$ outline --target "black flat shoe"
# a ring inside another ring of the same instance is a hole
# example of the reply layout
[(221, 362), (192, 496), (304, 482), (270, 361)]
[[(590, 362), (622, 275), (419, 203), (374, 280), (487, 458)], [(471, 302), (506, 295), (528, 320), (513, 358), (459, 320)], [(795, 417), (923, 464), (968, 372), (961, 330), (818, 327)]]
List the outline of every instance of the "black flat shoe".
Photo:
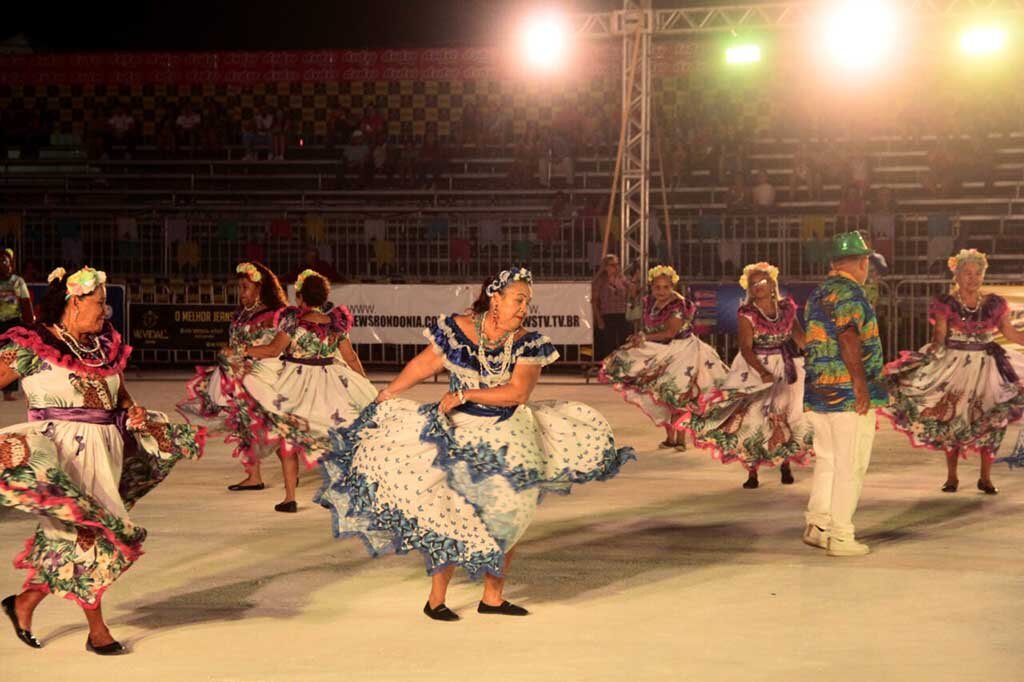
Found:
[(675, 448), (677, 445), (677, 443), (668, 441), (669, 440), (666, 440), (659, 443), (659, 447), (664, 448)]
[(952, 482), (948, 481), (942, 486), (941, 491), (945, 493), (953, 493), (957, 492), (958, 488), (958, 481)]
[(506, 600), (499, 606), (490, 606), (481, 601), (478, 606), (477, 612), (481, 614), (490, 614), (514, 616), (524, 616), (529, 615), (529, 611), (522, 607), (512, 604)]
[(757, 475), (752, 475), (741, 485), (745, 489), (755, 489), (759, 487), (759, 481)]
[(95, 647), (91, 642), (91, 638), (87, 637), (86, 650), (101, 656), (115, 656), (125, 654), (128, 652), (119, 642), (115, 641), (109, 644), (98, 647)]
[(297, 501), (291, 501), (289, 502), (283, 502), (278, 504), (274, 506), (275, 511), (279, 512), (290, 513), (297, 513)]
[(228, 491), (257, 491), (265, 489), (265, 483), (260, 483), (258, 484), (250, 485), (234, 484), (227, 487)]
[(440, 621), (451, 622), (460, 620), (460, 616), (451, 610), (443, 603), (435, 608), (431, 608), (428, 601), (425, 605), (423, 611), (429, 618)]
[(781, 466), (781, 483), (785, 485), (789, 485), (794, 483), (795, 481), (790, 468), (788, 464)]
[(990, 483), (985, 485), (980, 477), (977, 484), (978, 489), (988, 495), (994, 495), (998, 494), (998, 490), (995, 486)]
[(42, 647), (41, 643), (36, 639), (30, 630), (21, 628), (18, 619), (15, 609), (15, 595), (10, 595), (1, 602), (3, 610), (11, 621), (18, 639), (28, 646), (38, 649)]

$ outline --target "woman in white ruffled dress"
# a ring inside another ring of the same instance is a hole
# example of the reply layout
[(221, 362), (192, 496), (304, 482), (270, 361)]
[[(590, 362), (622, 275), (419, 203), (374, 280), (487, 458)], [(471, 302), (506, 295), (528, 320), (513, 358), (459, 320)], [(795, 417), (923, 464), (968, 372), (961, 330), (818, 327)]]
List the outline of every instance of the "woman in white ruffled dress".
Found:
[(346, 307), (329, 303), (330, 283), (326, 278), (311, 270), (300, 273), (295, 285), (297, 306), (286, 309), (280, 316), (277, 337), (267, 345), (242, 346), (239, 353), (253, 360), (246, 363), (240, 382), (245, 390), (238, 393), (239, 399), (231, 401), (232, 421), (247, 424), (251, 434), (242, 457), (249, 462), (274, 452), (281, 458), (286, 498), (274, 507), (277, 512), (297, 512), (295, 494), (299, 457), (312, 469), (330, 445), (328, 429), (348, 426), (377, 397), (377, 391), (368, 379), (348, 337), (353, 317)]
[[(528, 402), (542, 369), (559, 357), (547, 336), (521, 328), (532, 294), (532, 278), (526, 269), (505, 270), (483, 289), (470, 314), (441, 316), (423, 332), (430, 345), (410, 362), (351, 427), (333, 432), (334, 448), (320, 460), (325, 483), (315, 500), (332, 512), (335, 537), (360, 536), (371, 553), (420, 551), (433, 582), (424, 613), (434, 620), (455, 621), (460, 617), (444, 605), (447, 587), (457, 565), (486, 583), (477, 613), (520, 616), (528, 611), (503, 599), (503, 589), (515, 547), (527, 529), (544, 492), (567, 493), (573, 484), (610, 479), (634, 454), (631, 448), (616, 448), (610, 426), (602, 416), (587, 405), (571, 401)], [(450, 374), (449, 389), (437, 404), (422, 405), (396, 396), (446, 368)]]
[(52, 594), (73, 600), (83, 608), (88, 624), (87, 650), (102, 655), (120, 655), (127, 650), (112, 637), (102, 616), (101, 601), (108, 587), (141, 555), (146, 532), (127, 515), (137, 501), (161, 482), (180, 459), (201, 457), (206, 430), (183, 424), (170, 424), (164, 414), (148, 411), (134, 402), (124, 386), (123, 372), (132, 350), (105, 319), (105, 274), (87, 267), (68, 277), (62, 268), (51, 274), (49, 288), (42, 299), (39, 323), (27, 328), (15, 328), (0, 337), (0, 387), (20, 378), (29, 403), (28, 422), (0, 429), (0, 503), (43, 517), (14, 564), (28, 571), (23, 593), (2, 600), (3, 609), (21, 642), (36, 649), (43, 646), (31, 633), (33, 612), (46, 595)]
[(724, 379), (728, 369), (714, 348), (699, 339), (692, 328), (697, 307), (675, 290), (680, 278), (671, 266), (657, 266), (648, 271), (649, 294), (643, 301), (643, 330), (629, 339), (627, 343), (606, 358), (599, 374), (599, 380), (612, 386), (628, 402), (635, 405), (657, 425), (665, 429), (667, 435), (662, 447), (685, 449), (685, 441), (682, 429), (690, 413), (698, 409), (702, 392), (711, 389), (717, 381)]
[(229, 409), (233, 401), (245, 401), (241, 385), (238, 381), (245, 364), (244, 347), (269, 343), (278, 336), (280, 316), (287, 307), (287, 299), (277, 278), (269, 268), (259, 262), (242, 262), (235, 268), (240, 308), (232, 316), (229, 331), (229, 343), (217, 354), (217, 364), (212, 366), (197, 366), (195, 376), (186, 383), (186, 399), (178, 403), (178, 410), (189, 422), (207, 427), (211, 433), (223, 433), (227, 442), (235, 445), (233, 455), (240, 458), (248, 476), (241, 482), (227, 486), (230, 491), (248, 491), (263, 490), (265, 486), (259, 471), (259, 458), (243, 456), (250, 452), (251, 433), (246, 415)]
[(739, 461), (749, 473), (743, 488), (751, 489), (759, 487), (758, 470), (760, 466), (780, 466), (782, 484), (794, 483), (789, 462), (805, 464), (812, 454), (812, 435), (803, 417), (804, 369), (801, 353), (805, 340), (796, 305), (792, 299), (779, 297), (778, 269), (769, 263), (761, 262), (745, 266), (740, 284), (747, 292), (747, 299), (738, 311), (739, 344), (740, 349), (725, 380), (702, 398), (701, 408), (679, 425), (689, 431), (698, 446), (711, 449), (714, 457), (724, 463)]

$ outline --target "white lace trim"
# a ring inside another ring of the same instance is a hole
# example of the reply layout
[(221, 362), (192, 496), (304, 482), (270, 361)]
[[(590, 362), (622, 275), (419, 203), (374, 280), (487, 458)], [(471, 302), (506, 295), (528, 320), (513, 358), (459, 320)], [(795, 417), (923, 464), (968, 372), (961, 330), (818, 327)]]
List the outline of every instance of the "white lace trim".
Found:
[[(448, 323), (446, 315), (437, 317), (437, 325), (444, 335), (449, 348), (444, 348), (440, 346), (429, 328), (423, 329), (422, 334), (428, 341), (431, 348), (443, 358), (443, 366), (451, 373), (457, 376), (467, 385), (474, 383), (494, 386), (507, 384), (511, 377), (510, 371), (498, 376), (482, 376), (478, 371), (454, 364), (448, 359), (448, 351), (465, 347), (471, 355), (475, 355), (475, 350), (458, 339), (456, 332)], [(546, 344), (551, 344), (550, 338), (543, 334), (538, 334), (534, 339), (516, 342), (513, 349), (513, 366), (518, 363), (546, 366), (556, 361), (560, 356), (556, 349), (546, 355), (524, 357), (524, 352), (530, 348), (539, 348)]]

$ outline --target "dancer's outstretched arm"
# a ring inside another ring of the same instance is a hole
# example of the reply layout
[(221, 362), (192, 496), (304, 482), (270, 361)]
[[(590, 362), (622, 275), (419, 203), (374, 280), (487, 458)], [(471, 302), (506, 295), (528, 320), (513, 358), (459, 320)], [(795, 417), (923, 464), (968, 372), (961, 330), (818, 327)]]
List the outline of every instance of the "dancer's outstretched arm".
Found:
[[(513, 371), (509, 383), (498, 387), (465, 390), (462, 395), (466, 401), (485, 405), (503, 407), (513, 407), (526, 403), (539, 379), (541, 371), (541, 366), (536, 364), (518, 363)], [(439, 406), (440, 412), (446, 412), (461, 404), (460, 396), (450, 392), (443, 396)]]
[(120, 386), (117, 399), (119, 407), (126, 410), (128, 414), (129, 424), (136, 427), (141, 426), (145, 421), (147, 416), (147, 412), (145, 408), (138, 405), (127, 390), (123, 374), (120, 376)]
[(791, 330), (791, 335), (794, 341), (800, 350), (804, 350), (806, 347), (806, 338), (805, 331), (801, 323), (798, 314), (795, 318)]
[(1024, 332), (1017, 330), (1013, 325), (1010, 319), (1009, 315), (1006, 315), (1000, 327), (1000, 331), (1010, 342), (1020, 345), (1024, 345)]
[(394, 397), (424, 380), (441, 372), (443, 368), (443, 358), (429, 345), (407, 364), (399, 375), (383, 390), (378, 395), (377, 401), (380, 402)]
[(948, 320), (944, 317), (936, 316), (933, 321), (933, 332), (930, 347), (930, 351), (937, 351), (945, 345), (948, 329)]
[(283, 332), (279, 332), (269, 343), (257, 346), (244, 346), (241, 350), (241, 355), (259, 359), (273, 358), (278, 357), (283, 353), (290, 343), (290, 336)]

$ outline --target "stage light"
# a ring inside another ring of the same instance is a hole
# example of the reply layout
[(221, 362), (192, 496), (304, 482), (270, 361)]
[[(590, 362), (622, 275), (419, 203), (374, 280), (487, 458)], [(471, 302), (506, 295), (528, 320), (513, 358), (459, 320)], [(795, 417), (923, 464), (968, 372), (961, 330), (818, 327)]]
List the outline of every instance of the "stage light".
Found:
[(890, 4), (881, 0), (855, 0), (835, 4), (826, 18), (823, 37), (827, 49), (834, 60), (843, 67), (854, 69), (865, 69), (878, 65), (891, 53), (900, 25), (898, 14)]
[(523, 48), (526, 61), (534, 67), (542, 69), (553, 69), (561, 65), (566, 51), (567, 29), (565, 22), (560, 16), (554, 13), (535, 15), (527, 21), (523, 33)]
[(760, 46), (755, 44), (743, 44), (731, 46), (726, 49), (726, 63), (733, 65), (747, 64), (760, 62), (762, 55)]
[(1006, 43), (1007, 34), (1005, 30), (995, 26), (972, 27), (961, 34), (960, 43), (961, 50), (965, 53), (972, 56), (980, 56), (993, 54), (1003, 49)]

